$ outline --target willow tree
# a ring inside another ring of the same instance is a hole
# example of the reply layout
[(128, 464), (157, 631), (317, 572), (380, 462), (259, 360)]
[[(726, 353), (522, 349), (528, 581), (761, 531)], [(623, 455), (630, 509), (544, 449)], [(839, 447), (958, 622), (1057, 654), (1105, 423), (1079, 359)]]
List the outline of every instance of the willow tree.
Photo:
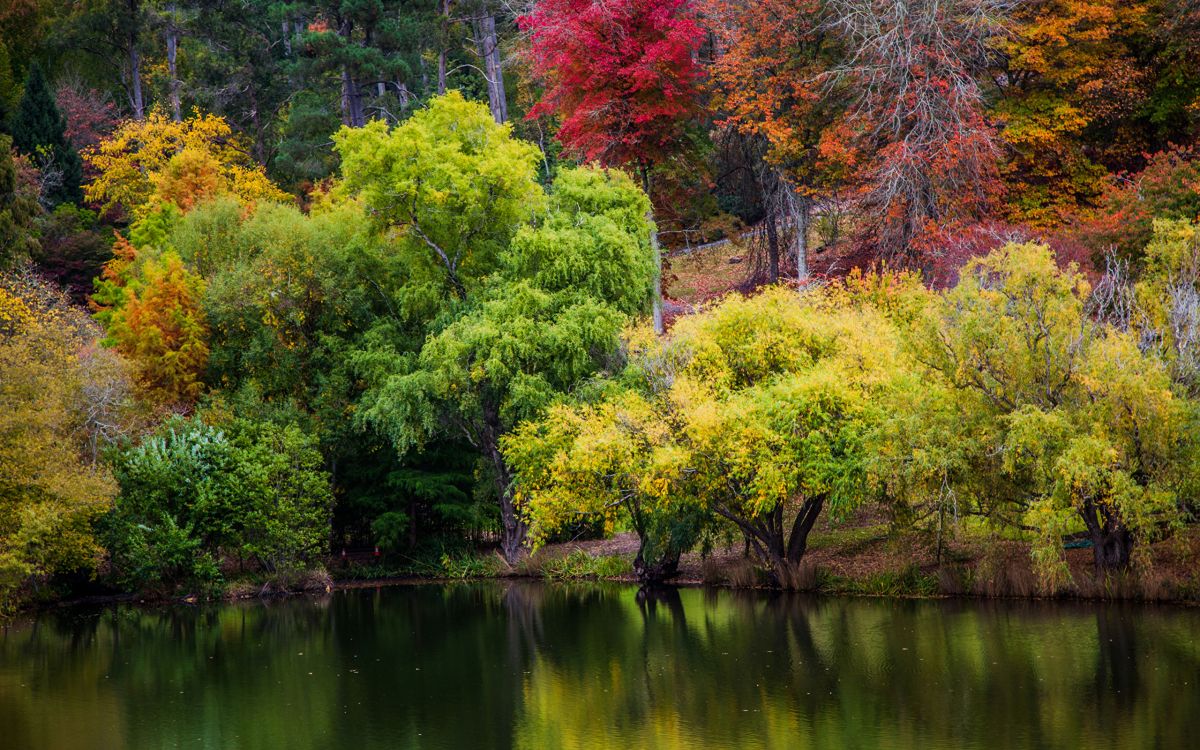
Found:
[(631, 316), (648, 311), (655, 273), (646, 195), (623, 173), (589, 168), (562, 171), (546, 195), (534, 179), (535, 150), (510, 138), (508, 126), (496, 125), (487, 109), (452, 92), (389, 133), (378, 124), (359, 131), (344, 130), (338, 139), (346, 174), (344, 189), (355, 192), (396, 234), (400, 251), (413, 258), (412, 277), (402, 297), (409, 305), (436, 289), (447, 299), (418, 352), (407, 354), (387, 332), (387, 322), (373, 333), (356, 361), (369, 386), (360, 417), (389, 435), (401, 453), (417, 450), (441, 436), (468, 440), (478, 451), (500, 507), (503, 555), (512, 563), (520, 555), (527, 529), (511, 490), (511, 472), (500, 450), (501, 437), (587, 377), (604, 368), (619, 346), (619, 334)]
[(810, 292), (797, 301), (794, 293), (778, 286), (752, 299), (731, 298), (712, 309), (679, 321), (665, 340), (644, 329), (629, 339), (630, 362), (620, 379), (603, 390), (596, 404), (553, 410), (540, 425), (526, 426), (505, 445), (522, 469), (520, 485), (536, 521), (552, 527), (580, 512), (627, 516), (643, 535), (639, 573), (647, 580), (672, 573), (690, 533), (698, 533), (694, 517), (731, 523), (780, 585), (792, 585), (812, 528), (823, 512), (844, 512), (862, 499), (865, 483), (863, 437), (878, 419), (877, 405), (890, 388), (900, 359), (892, 326), (874, 310), (834, 307), (824, 292)]
[(1034, 558), (1044, 586), (1052, 591), (1070, 580), (1061, 551), (1063, 534), (1081, 530), (1092, 541), (1096, 571), (1103, 573), (1128, 568), (1140, 545), (1153, 539), (1174, 519), (1180, 468), (1184, 465), (1186, 405), (1174, 393), (1165, 361), (1139, 349), (1135, 334), (1093, 319), (1086, 307), (1090, 286), (1076, 267), (1059, 270), (1048, 247), (1030, 244), (1006, 246), (965, 266), (960, 283), (932, 306), (913, 336), (917, 357), (949, 387), (950, 409), (960, 416), (959, 442), (971, 447), (970, 465), (987, 481), (961, 482), (964, 502), (973, 498), (994, 521), (1035, 530)]
[(544, 193), (536, 179), (539, 154), (535, 146), (512, 138), (510, 126), (496, 124), (487, 108), (465, 100), (457, 91), (438, 97), (395, 129), (378, 120), (358, 129), (344, 128), (335, 136), (335, 147), (342, 160), (342, 192), (359, 197), (381, 226), (394, 233), (401, 250), (430, 284), (462, 300), (498, 267), (499, 258), (518, 228), (543, 211)]

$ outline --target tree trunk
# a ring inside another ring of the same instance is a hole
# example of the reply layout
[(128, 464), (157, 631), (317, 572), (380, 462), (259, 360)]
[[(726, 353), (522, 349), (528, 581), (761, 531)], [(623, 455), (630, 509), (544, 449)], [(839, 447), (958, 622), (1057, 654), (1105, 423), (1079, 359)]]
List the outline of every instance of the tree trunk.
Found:
[(780, 276), (780, 261), (779, 242), (775, 211), (770, 211), (765, 218), (768, 256), (768, 283), (774, 283), (778, 281)]
[(344, 123), (351, 127), (362, 127), (365, 123), (360, 93), (348, 69), (344, 68), (342, 74), (342, 95), (343, 117)]
[(141, 76), (141, 58), (139, 50), (139, 39), (141, 27), (141, 0), (127, 0), (126, 5), (128, 13), (128, 25), (126, 29), (128, 46), (127, 50), (129, 58), (129, 79), (128, 96), (134, 119), (139, 120), (144, 119), (145, 107)]
[(807, 278), (809, 273), (807, 260), (809, 247), (808, 238), (811, 221), (813, 202), (811, 197), (807, 195), (797, 195), (794, 200), (795, 206), (794, 229), (795, 233), (794, 246), (797, 280), (801, 281)]
[(644, 560), (644, 549), (640, 545), (633, 564), (633, 569), (639, 583), (643, 585), (651, 585), (660, 584), (677, 575), (680, 556), (678, 552), (671, 553), (661, 559), (648, 561)]
[(665, 332), (663, 305), (662, 276), (662, 261), (657, 229), (653, 224), (653, 212), (649, 218), (652, 223), (651, 240), (654, 262), (653, 309), (653, 326), (656, 334), (661, 335)]
[(806, 551), (808, 536), (823, 508), (825, 500), (824, 495), (805, 499), (793, 521), (790, 532), (785, 541), (783, 507), (781, 503), (768, 514), (751, 519), (741, 517), (722, 506), (717, 507), (717, 514), (735, 523), (742, 532), (747, 543), (761, 563), (768, 567), (773, 584), (780, 587), (791, 588), (796, 585), (796, 573)]
[(800, 562), (807, 549), (807, 538), (822, 510), (825, 500), (823, 494), (818, 496), (806, 499), (802, 505), (794, 520), (787, 544), (786, 558), (789, 563), (796, 564)]
[[(362, 107), (361, 94), (348, 67), (342, 66), (342, 99), (343, 123), (351, 127), (361, 127), (366, 124)], [(351, 39), (353, 28), (352, 22), (348, 20), (342, 20), (338, 28), (338, 33), (348, 44)]]
[(178, 75), (176, 61), (177, 56), (178, 30), (176, 23), (177, 8), (174, 2), (168, 6), (169, 20), (166, 33), (168, 72), (169, 76), (169, 95), (173, 118), (175, 122), (181, 122), (182, 118), (181, 113), (180, 81)]
[(130, 41), (130, 101), (133, 112), (134, 120), (144, 120), (144, 103), (140, 70), (141, 59), (136, 44), (136, 34), (131, 34)]
[(1093, 545), (1094, 562), (1097, 572), (1102, 574), (1126, 569), (1129, 565), (1133, 541), (1133, 536), (1117, 514), (1098, 501), (1089, 498), (1084, 502), (1081, 513)]
[(1123, 527), (1119, 527), (1113, 530), (1092, 535), (1094, 560), (1097, 571), (1102, 572), (1125, 570), (1129, 565), (1132, 546), (1132, 536), (1128, 530)]
[(508, 118), (506, 96), (494, 15), (484, 15), (476, 18), (475, 31), (477, 52), (483, 64), (489, 99), (489, 107), (496, 123), (504, 123)]
[[(659, 242), (657, 227), (654, 221), (653, 203), (647, 216), (651, 226), (650, 240), (654, 261), (654, 277), (652, 307), (653, 328), (656, 334), (661, 335), (665, 332), (664, 318), (663, 314), (662, 267), (661, 250)], [(648, 164), (641, 164), (644, 191), (649, 199), (651, 184)]]
[(255, 85), (251, 84), (248, 91), (252, 107), (251, 112), (251, 118), (255, 136), (254, 145), (255, 158), (262, 165), (267, 166), (267, 152), (266, 135), (261, 116), (257, 96), (257, 89)]
[(449, 30), (450, 0), (443, 0), (442, 6), (441, 33), (439, 43), (437, 79), (437, 95), (444, 95), (447, 90), (447, 46), (449, 42)]
[(497, 405), (484, 405), (483, 423), (479, 438), (480, 447), (492, 465), (495, 472), (495, 480), (501, 508), (501, 551), (507, 563), (513, 566), (520, 558), (528, 529), (526, 524), (519, 514), (512, 494), (512, 477), (499, 447), (500, 429), (499, 410)]

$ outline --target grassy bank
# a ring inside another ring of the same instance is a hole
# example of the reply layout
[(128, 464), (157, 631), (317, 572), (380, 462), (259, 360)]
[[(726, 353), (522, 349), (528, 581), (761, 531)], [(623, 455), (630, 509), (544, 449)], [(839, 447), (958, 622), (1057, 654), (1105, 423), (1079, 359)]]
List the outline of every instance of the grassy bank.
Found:
[[(1150, 547), (1149, 562), (1103, 579), (1094, 574), (1091, 549), (1079, 548), (1066, 551), (1073, 581), (1066, 587), (1050, 593), (1041, 589), (1030, 562), (1028, 543), (1001, 539), (980, 533), (943, 541), (940, 551), (936, 540), (915, 535), (891, 536), (885, 524), (867, 524), (848, 528), (827, 528), (814, 531), (809, 550), (793, 584), (796, 589), (831, 595), (914, 597), (956, 597), (1027, 598), (1053, 596), (1081, 599), (1200, 602), (1200, 572), (1186, 563), (1200, 555), (1200, 534), (1188, 533)], [(354, 565), (330, 570), (338, 585), (397, 579), (458, 580), (469, 579), (528, 578), (552, 581), (601, 580), (636, 583), (631, 564), (637, 548), (636, 536), (624, 532), (608, 539), (547, 545), (510, 569), (495, 552), (462, 553), (423, 560), (407, 559), (368, 565)], [(745, 554), (741, 545), (731, 545), (703, 555), (694, 551), (684, 556), (673, 584), (768, 589), (772, 586), (765, 570)]]

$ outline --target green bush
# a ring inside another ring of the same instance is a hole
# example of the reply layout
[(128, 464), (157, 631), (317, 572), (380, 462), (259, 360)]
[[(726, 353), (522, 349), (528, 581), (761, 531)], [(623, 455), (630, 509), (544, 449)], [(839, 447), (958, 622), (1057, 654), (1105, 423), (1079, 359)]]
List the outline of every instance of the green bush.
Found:
[(294, 427), (238, 420), (217, 428), (197, 419), (175, 419), (138, 445), (119, 452), (112, 461), (121, 492), (101, 531), (112, 557), (114, 573), (120, 582), (138, 589), (171, 592), (185, 586), (207, 590), (221, 583), (220, 564), (234, 558), (270, 573), (293, 571), (313, 564), (326, 549), (331, 497), (328, 475), (321, 469), (321, 457), (313, 439)]
[(470, 554), (455, 556), (444, 554), (441, 559), (441, 575), (446, 578), (462, 579), (492, 577), (498, 572), (496, 560), (491, 556), (479, 556)]
[(566, 555), (552, 558), (542, 564), (541, 573), (545, 578), (557, 580), (588, 579), (598, 579), (615, 578), (631, 574), (632, 570), (630, 560), (623, 556), (595, 556), (583, 550), (576, 550)]

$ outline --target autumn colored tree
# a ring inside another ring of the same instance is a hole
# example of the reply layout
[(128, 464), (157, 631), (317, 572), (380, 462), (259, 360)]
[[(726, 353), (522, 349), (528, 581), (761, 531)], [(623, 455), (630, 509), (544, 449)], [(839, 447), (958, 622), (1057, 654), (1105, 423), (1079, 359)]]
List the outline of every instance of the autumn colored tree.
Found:
[(0, 135), (0, 270), (8, 269), (23, 260), (27, 260), (39, 248), (36, 220), (40, 212), (35, 189), (28, 185), (23, 184), (11, 146), (12, 141), (8, 136)]
[(176, 252), (167, 251), (158, 258), (145, 261), (139, 277), (125, 289), (125, 301), (108, 316), (108, 342), (134, 363), (139, 386), (156, 402), (171, 405), (191, 403), (203, 389), (203, 375), (209, 355), (208, 328), (202, 305), (204, 281), (187, 269)]
[(248, 205), (263, 201), (285, 202), (290, 198), (268, 179), (263, 168), (248, 157), (248, 150), (223, 118), (212, 115), (199, 115), (177, 122), (156, 111), (141, 121), (127, 121), (110, 136), (84, 153), (87, 163), (98, 174), (85, 188), (87, 199), (102, 204), (104, 212), (119, 207), (135, 217), (145, 216), (164, 200), (181, 207), (190, 207), (201, 199), (219, 192), (232, 194)]
[(880, 414), (871, 404), (885, 400), (902, 363), (894, 328), (875, 309), (832, 306), (820, 290), (798, 297), (786, 287), (772, 287), (751, 299), (732, 297), (704, 312), (677, 322), (666, 339), (642, 330), (629, 336), (629, 366), (618, 382), (599, 389), (598, 404), (556, 407), (506, 440), (505, 445), (520, 472), (517, 487), (527, 500), (538, 534), (582, 512), (602, 513), (614, 521), (622, 516), (647, 533), (639, 561), (649, 579), (672, 574), (690, 528), (692, 541), (702, 523), (694, 514), (731, 524), (780, 586), (791, 586), (807, 548), (808, 535), (822, 513), (845, 511), (864, 498), (863, 436)]
[(94, 567), (101, 551), (93, 535), (92, 522), (108, 507), (115, 492), (114, 481), (98, 458), (97, 448), (105, 443), (102, 430), (119, 426), (124, 406), (121, 368), (96, 357), (97, 329), (80, 310), (71, 307), (62, 295), (30, 275), (0, 275), (0, 386), (0, 610), (7, 610), (21, 593), (44, 583), (50, 575)]
[[(544, 0), (518, 22), (531, 33), (531, 50), (534, 72), (546, 82), (544, 98), (530, 111), (529, 117), (556, 116), (561, 119), (557, 136), (570, 155), (609, 166), (633, 167), (640, 173), (645, 191), (651, 195), (650, 169), (681, 147), (688, 122), (698, 114), (698, 85), (703, 72), (695, 56), (704, 34), (685, 0)], [(655, 328), (662, 331), (661, 280), (656, 283)]]
[(1173, 148), (1148, 156), (1146, 167), (1137, 173), (1120, 173), (1104, 177), (1093, 189), (1098, 191), (1094, 208), (1079, 210), (1075, 231), (1081, 239), (1098, 257), (1114, 251), (1123, 260), (1136, 262), (1140, 260), (1153, 235), (1155, 223), (1168, 220), (1200, 221), (1200, 161), (1191, 148)]
[(118, 114), (116, 108), (110, 100), (99, 92), (89, 88), (79, 79), (68, 79), (60, 82), (55, 91), (55, 101), (65, 120), (65, 135), (70, 144), (78, 151), (82, 151), (97, 144), (118, 126)]
[(971, 220), (987, 213), (996, 197), (998, 152), (993, 130), (987, 119), (982, 81), (995, 54), (995, 42), (1004, 36), (1009, 0), (831, 0), (832, 25), (841, 31), (846, 47), (845, 62), (837, 72), (855, 94), (850, 119), (870, 157), (862, 166), (865, 208), (870, 216), (868, 236), (879, 252), (913, 262), (920, 256), (921, 245), (939, 225)]
[[(997, 522), (1035, 529), (1034, 562), (1046, 590), (1054, 591), (1070, 582), (1060, 544), (1064, 534), (1083, 530), (1092, 541), (1095, 567), (1099, 575), (1128, 568), (1144, 545), (1168, 530), (1177, 510), (1179, 471), (1186, 465), (1185, 406), (1173, 391), (1167, 367), (1161, 358), (1139, 350), (1134, 333), (1097, 322), (1087, 312), (1089, 285), (1075, 266), (1060, 270), (1046, 246), (1009, 245), (967, 264), (958, 285), (929, 307), (912, 340), (918, 359), (948, 387), (948, 405), (959, 449), (971, 471), (951, 480), (962, 501), (974, 500)], [(923, 422), (933, 428), (941, 420)]]
[(1126, 159), (1146, 149), (1146, 144), (1129, 143), (1130, 132), (1117, 133), (1133, 111), (1145, 106), (1150, 82), (1146, 71), (1129, 45), (1150, 24), (1149, 3), (1120, 0), (1038, 0), (1015, 4), (1012, 13), (1012, 34), (1000, 40), (1002, 97), (995, 108), (1001, 134), (1010, 151), (1002, 169), (1010, 189), (1009, 201), (1018, 217), (1049, 224), (1097, 197), (1105, 170), (1097, 155), (1123, 148)]
[(766, 142), (759, 163), (751, 164), (761, 196), (770, 264), (767, 281), (778, 279), (780, 235), (790, 223), (795, 266), (800, 277), (807, 276), (808, 235), (814, 198), (823, 190), (841, 183), (853, 156), (848, 129), (843, 127), (847, 93), (831, 83), (830, 73), (839, 62), (842, 42), (830, 27), (824, 0), (769, 0), (757, 4), (732, 0), (711, 0), (704, 4), (705, 20), (717, 39), (717, 53), (710, 70), (709, 87), (714, 95), (711, 105), (727, 125), (744, 137)]
[(704, 73), (694, 57), (703, 35), (685, 0), (620, 0), (611, 3), (592, 0), (546, 0), (536, 5), (519, 23), (530, 32), (534, 71), (546, 81), (545, 95), (529, 116), (560, 116), (559, 139), (573, 156), (611, 166), (631, 165), (643, 170), (675, 149), (687, 120), (697, 113), (697, 84)]

